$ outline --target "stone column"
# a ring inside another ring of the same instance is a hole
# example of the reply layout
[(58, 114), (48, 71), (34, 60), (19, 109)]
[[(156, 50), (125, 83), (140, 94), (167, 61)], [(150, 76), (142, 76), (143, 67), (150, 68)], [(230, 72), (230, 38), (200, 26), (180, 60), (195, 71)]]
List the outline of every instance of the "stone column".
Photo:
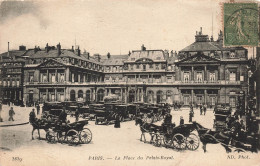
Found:
[(194, 81), (194, 66), (192, 66), (191, 77), (191, 81)]
[(55, 69), (55, 82), (58, 82), (58, 76), (57, 69)]
[(204, 93), (204, 103), (207, 104), (207, 90), (205, 88)]
[(54, 91), (55, 95), (53, 96), (55, 96), (54, 100), (57, 101), (57, 89), (55, 87)]
[(49, 70), (47, 68), (47, 82), (49, 82)]
[(204, 69), (204, 80), (207, 81), (207, 66), (205, 64)]
[(194, 90), (192, 88), (191, 93), (191, 101), (193, 105), (194, 103)]

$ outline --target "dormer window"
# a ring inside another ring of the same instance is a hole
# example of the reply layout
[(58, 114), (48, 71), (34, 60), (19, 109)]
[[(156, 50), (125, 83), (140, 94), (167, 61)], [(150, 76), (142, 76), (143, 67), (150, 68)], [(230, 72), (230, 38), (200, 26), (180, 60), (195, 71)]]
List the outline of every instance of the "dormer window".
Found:
[(235, 53), (233, 52), (230, 53), (230, 58), (235, 58)]

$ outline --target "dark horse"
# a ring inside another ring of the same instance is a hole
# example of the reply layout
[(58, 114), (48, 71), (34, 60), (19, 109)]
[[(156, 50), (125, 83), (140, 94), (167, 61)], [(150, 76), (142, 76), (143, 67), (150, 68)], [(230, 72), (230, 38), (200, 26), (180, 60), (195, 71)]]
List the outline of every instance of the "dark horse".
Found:
[(154, 133), (160, 130), (161, 130), (161, 126), (156, 125), (152, 123), (148, 123), (143, 120), (140, 118), (136, 118), (135, 121), (135, 125), (140, 125), (140, 129), (142, 133), (141, 136), (140, 141), (142, 141), (143, 136), (144, 138), (144, 142), (146, 142), (145, 133), (149, 133), (151, 137), (150, 143), (151, 143), (153, 139), (153, 134), (151, 133)]
[(231, 152), (231, 148), (230, 150), (229, 145), (233, 135), (233, 132), (228, 130), (226, 131), (213, 131), (204, 127), (198, 123), (197, 122), (193, 122), (194, 126), (195, 125), (199, 135), (201, 141), (203, 145), (202, 149), (203, 147), (204, 152), (206, 152), (206, 145), (209, 144), (216, 144), (220, 143), (225, 149), (227, 153)]
[(53, 123), (47, 121), (47, 119), (33, 119), (35, 120), (30, 120), (30, 122), (33, 128), (32, 133), (32, 140), (34, 139), (33, 134), (36, 129), (38, 130), (39, 139), (40, 139), (40, 132), (39, 130), (41, 129), (45, 130), (46, 133), (50, 127), (54, 126), (54, 124), (51, 124)]

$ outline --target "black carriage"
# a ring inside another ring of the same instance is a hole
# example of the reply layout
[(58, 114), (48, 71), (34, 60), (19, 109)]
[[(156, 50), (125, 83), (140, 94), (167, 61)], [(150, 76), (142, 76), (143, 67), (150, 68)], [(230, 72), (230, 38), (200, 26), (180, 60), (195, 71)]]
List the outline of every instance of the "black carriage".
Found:
[(138, 114), (137, 107), (137, 106), (133, 104), (129, 104), (128, 103), (127, 108), (129, 114), (129, 118), (133, 120), (137, 115)]
[(47, 119), (50, 120), (54, 120), (54, 121), (58, 119), (59, 116), (63, 109), (63, 104), (60, 102), (46, 102), (48, 103), (44, 103), (43, 108), (43, 113), (42, 117)]
[(82, 117), (82, 118), (86, 119), (91, 120), (95, 119), (95, 115), (94, 115), (93, 111), (91, 111), (90, 107), (86, 105), (87, 106), (83, 106), (79, 108), (79, 113)]
[(123, 104), (119, 105), (115, 105), (114, 111), (115, 115), (115, 116), (119, 116), (119, 120), (122, 122), (126, 120), (127, 119), (129, 119), (129, 114), (128, 105), (124, 105)]
[(46, 133), (46, 137), (47, 141), (51, 142), (55, 142), (57, 141), (62, 143), (67, 142), (71, 144), (77, 144), (81, 143), (86, 144), (90, 143), (92, 139), (92, 133), (89, 129), (84, 126), (88, 124), (88, 121), (86, 120), (82, 120), (84, 121), (80, 121), (68, 124), (59, 122), (56, 123), (55, 127), (53, 127)]
[(163, 142), (166, 148), (171, 147), (180, 150), (188, 149), (189, 150), (194, 150), (198, 149), (200, 142), (200, 140), (198, 136), (191, 131), (195, 130), (191, 127), (191, 124), (187, 124), (181, 125), (175, 127), (175, 124), (168, 124), (160, 127), (160, 131), (159, 129), (158, 131), (153, 133), (154, 140), (153, 144), (156, 146), (161, 146), (161, 145)]
[(214, 129), (215, 127), (216, 131), (218, 131), (226, 128), (227, 126), (226, 122), (227, 118), (227, 117), (231, 115), (231, 111), (230, 107), (227, 107), (217, 106), (215, 110), (215, 117), (213, 127)]

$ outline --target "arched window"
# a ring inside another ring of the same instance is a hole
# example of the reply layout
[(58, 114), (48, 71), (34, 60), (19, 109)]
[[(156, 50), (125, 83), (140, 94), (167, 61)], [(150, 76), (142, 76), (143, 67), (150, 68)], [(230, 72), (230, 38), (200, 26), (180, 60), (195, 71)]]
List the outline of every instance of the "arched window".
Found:
[(70, 100), (72, 101), (76, 101), (75, 95), (75, 91), (73, 90), (71, 90), (70, 93)]
[(78, 92), (78, 101), (83, 101), (83, 92), (84, 91), (80, 90)]
[(163, 99), (163, 92), (161, 91), (157, 91), (157, 103), (161, 103)]
[(98, 91), (97, 100), (98, 102), (103, 101), (104, 95), (104, 90), (103, 89), (99, 89)]
[(168, 90), (166, 93), (166, 102), (170, 104), (174, 103), (173, 102), (173, 94), (171, 90)]
[(154, 103), (154, 92), (152, 91), (148, 91), (148, 103)]
[(129, 91), (129, 101), (130, 103), (135, 102), (135, 89), (134, 91), (133, 89)]
[(91, 98), (90, 95), (91, 94), (90, 90), (87, 90), (86, 93), (86, 101), (89, 102)]

